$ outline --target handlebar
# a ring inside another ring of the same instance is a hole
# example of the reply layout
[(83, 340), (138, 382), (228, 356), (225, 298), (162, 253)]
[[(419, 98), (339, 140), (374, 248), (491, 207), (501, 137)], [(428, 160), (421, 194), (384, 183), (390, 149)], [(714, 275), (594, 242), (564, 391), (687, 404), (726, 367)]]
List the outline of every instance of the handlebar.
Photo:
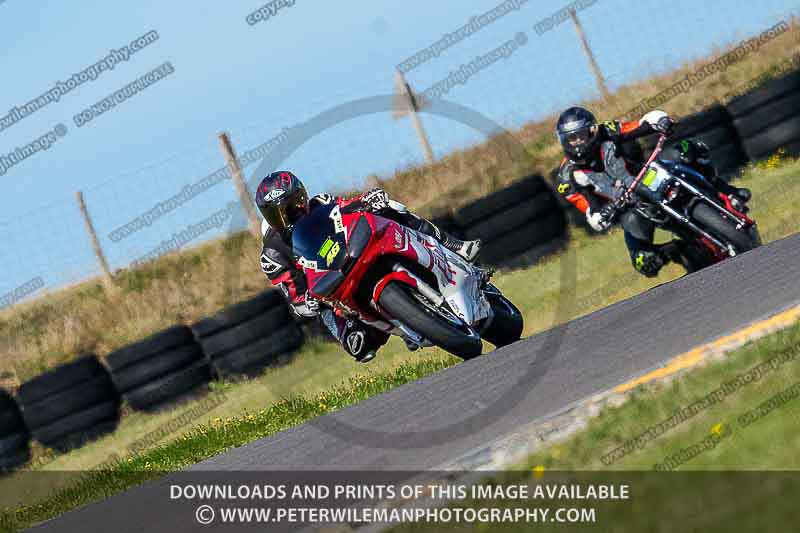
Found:
[(662, 133), (659, 137), (657, 144), (646, 163), (644, 165), (634, 181), (631, 184), (615, 202), (615, 207), (619, 209), (625, 207), (630, 201), (632, 194), (643, 178), (649, 167), (657, 158), (663, 150), (665, 144), (667, 139), (667, 135)]

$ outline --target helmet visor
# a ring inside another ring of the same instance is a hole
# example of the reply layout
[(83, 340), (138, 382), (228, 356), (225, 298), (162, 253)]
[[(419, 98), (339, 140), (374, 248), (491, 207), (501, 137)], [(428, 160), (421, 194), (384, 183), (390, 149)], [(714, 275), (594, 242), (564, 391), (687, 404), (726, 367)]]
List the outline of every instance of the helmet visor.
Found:
[(291, 229), (298, 219), (308, 213), (308, 198), (304, 188), (296, 191), (289, 196), (280, 200), (271, 202), (264, 206), (260, 206), (260, 210), (264, 218), (271, 228), (279, 232), (283, 233)]
[(597, 130), (596, 126), (587, 126), (568, 132), (559, 133), (559, 135), (562, 145), (574, 149), (580, 149), (586, 146), (591, 142), (595, 135)]

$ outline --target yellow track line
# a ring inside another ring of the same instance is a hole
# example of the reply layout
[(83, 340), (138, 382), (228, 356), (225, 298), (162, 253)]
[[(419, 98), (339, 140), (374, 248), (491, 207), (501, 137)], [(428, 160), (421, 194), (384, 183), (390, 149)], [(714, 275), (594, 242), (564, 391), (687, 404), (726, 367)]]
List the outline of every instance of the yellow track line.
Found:
[(693, 366), (711, 354), (723, 352), (739, 347), (747, 342), (788, 327), (800, 320), (800, 306), (797, 306), (746, 327), (736, 332), (695, 348), (670, 360), (666, 365), (614, 388), (613, 392), (622, 393), (630, 390), (642, 384), (671, 375), (679, 371)]

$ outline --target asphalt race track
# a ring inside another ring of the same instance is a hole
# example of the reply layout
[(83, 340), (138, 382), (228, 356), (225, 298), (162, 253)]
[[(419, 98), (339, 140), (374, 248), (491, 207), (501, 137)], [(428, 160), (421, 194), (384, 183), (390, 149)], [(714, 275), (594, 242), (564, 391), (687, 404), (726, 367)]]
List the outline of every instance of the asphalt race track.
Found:
[[(800, 303), (800, 235), (795, 235), (701, 272), (683, 278), (531, 338), (333, 414), (221, 455), (195, 466), (191, 471), (203, 471), (207, 482), (225, 482), (234, 471), (298, 470), (427, 470), (441, 467), (454, 459), (514, 431), (518, 427), (546, 417), (583, 398), (611, 388), (656, 367), (672, 357)], [(191, 531), (198, 527), (186, 508), (169, 501), (166, 488), (181, 473), (172, 475), (62, 516), (37, 527), (36, 531), (111, 531), (115, 533), (153, 531)], [(540, 348), (560, 339), (557, 351), (550, 353)]]

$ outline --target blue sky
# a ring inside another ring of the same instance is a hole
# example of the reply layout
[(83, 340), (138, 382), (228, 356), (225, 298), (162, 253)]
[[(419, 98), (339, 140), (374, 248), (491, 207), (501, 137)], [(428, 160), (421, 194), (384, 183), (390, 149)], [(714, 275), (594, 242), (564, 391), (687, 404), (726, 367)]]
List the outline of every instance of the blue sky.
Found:
[[(391, 92), (394, 65), (498, 4), (500, 0), (314, 2), (299, 0), (262, 23), (250, 26), (244, 18), (265, 3), (259, 1), (205, 2), (143, 0), (111, 3), (7, 0), (0, 4), (0, 62), (3, 66), (0, 115), (34, 97), (140, 35), (155, 29), (161, 38), (114, 69), (0, 133), (0, 156), (12, 151), (64, 123), (69, 132), (47, 151), (36, 154), (0, 176), (1, 295), (34, 276), (42, 276), (51, 288), (97, 273), (75, 204), (74, 191), (82, 189), (113, 267), (121, 267), (181, 229), (212, 214), (232, 198), (230, 184), (223, 183), (120, 244), (109, 241), (107, 233), (222, 165), (215, 134), (227, 129), (240, 150), (262, 143), (283, 129), (350, 100)], [(442, 79), (452, 70), (525, 31), (529, 44), (452, 90), (446, 98), (480, 111), (505, 127), (516, 127), (596, 91), (569, 23), (538, 37), (532, 26), (565, 5), (562, 0), (532, 1), (407, 74), (409, 82), (420, 91)], [(580, 15), (612, 88), (709, 52), (714, 45), (733, 42), (757, 33), (796, 10), (787, 0), (722, 1), (599, 0)], [(408, 121), (394, 121), (386, 114), (350, 121), (325, 132), (293, 154), (285, 164), (307, 178), (313, 193), (354, 185), (370, 172), (386, 173), (422, 159)], [(173, 65), (176, 72), (79, 129), (71, 120), (75, 114), (166, 61)], [(480, 141), (480, 134), (444, 119), (424, 117), (437, 155)]]

